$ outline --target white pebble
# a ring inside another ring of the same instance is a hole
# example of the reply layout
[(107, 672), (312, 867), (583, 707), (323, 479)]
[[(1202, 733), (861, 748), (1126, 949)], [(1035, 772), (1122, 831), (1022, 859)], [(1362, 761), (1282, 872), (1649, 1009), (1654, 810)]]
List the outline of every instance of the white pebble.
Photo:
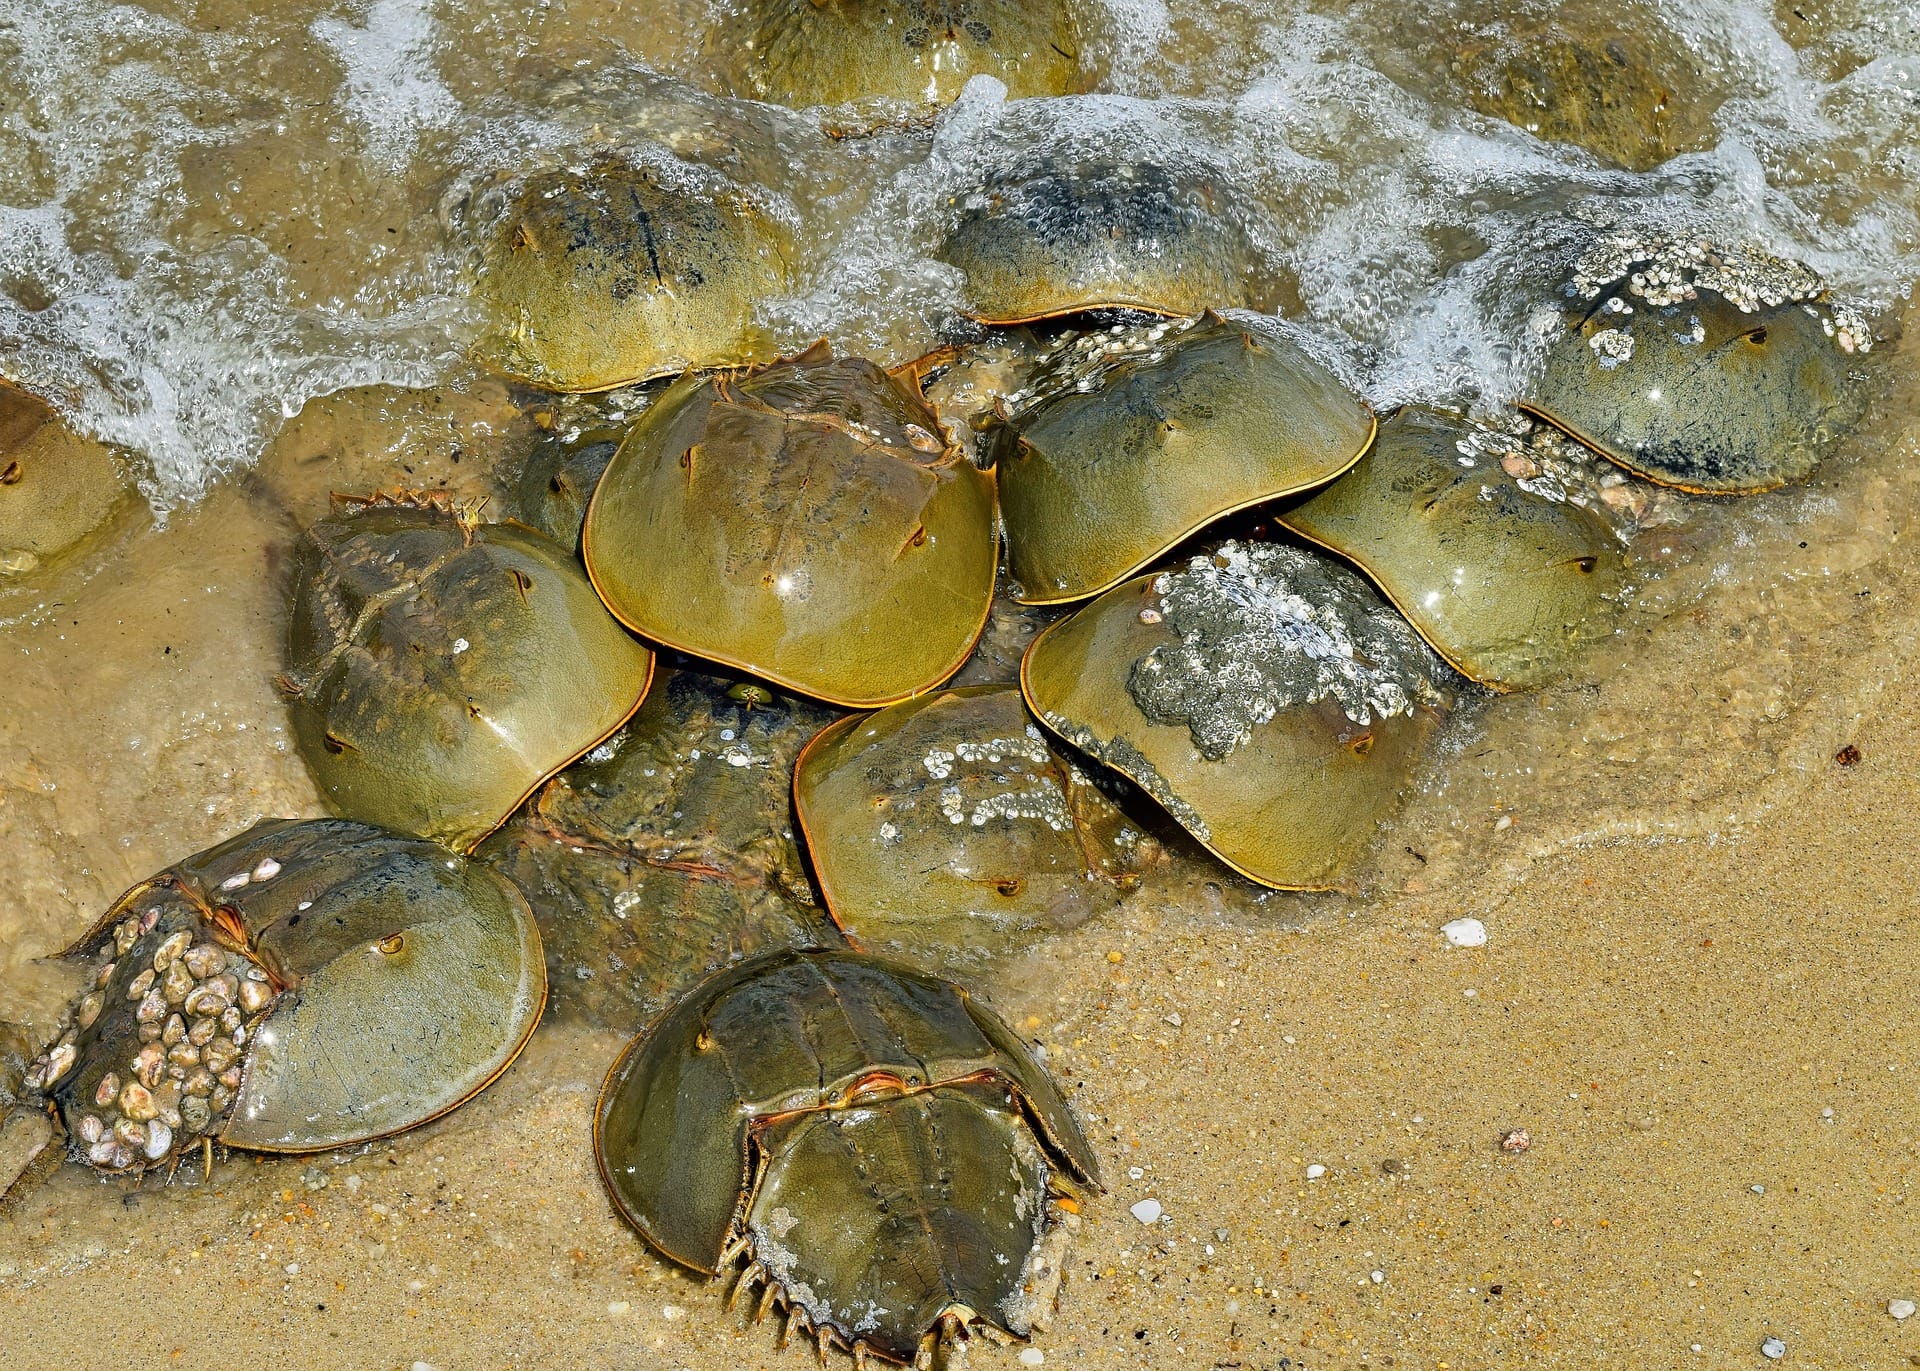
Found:
[(1327, 1169), (1323, 1164), (1314, 1163), (1306, 1167), (1305, 1175), (1308, 1180), (1316, 1180), (1322, 1178), (1326, 1173)]
[(1887, 1311), (1895, 1320), (1904, 1321), (1912, 1317), (1918, 1308), (1914, 1300), (1903, 1298), (1896, 1298), (1889, 1301)]
[(1786, 1343), (1777, 1337), (1770, 1336), (1763, 1341), (1760, 1348), (1761, 1354), (1770, 1360), (1778, 1360), (1786, 1354), (1787, 1348)]
[(300, 1274), (300, 1265), (296, 1262), (286, 1264), (284, 1269), (286, 1273), (291, 1276)]
[(1376, 1269), (1370, 1273), (1370, 1279), (1373, 1284), (1378, 1285), (1383, 1283), (1385, 1279), (1385, 1275), (1382, 1270)]
[(619, 1317), (627, 1315), (630, 1311), (631, 1306), (629, 1301), (620, 1300), (608, 1302), (607, 1311), (610, 1316)]
[(1442, 925), (1440, 931), (1450, 945), (1457, 947), (1483, 947), (1488, 941), (1487, 927), (1480, 920), (1464, 916)]
[(1022, 1364), (1028, 1366), (1038, 1366), (1043, 1364), (1045, 1360), (1044, 1353), (1038, 1349), (1029, 1347), (1020, 1352), (1018, 1360)]
[(1138, 1180), (1143, 1179), (1145, 1173), (1143, 1168), (1137, 1166), (1129, 1168), (1128, 1173), (1129, 1177), (1134, 1180)]
[(1138, 1202), (1130, 1207), (1130, 1211), (1137, 1221), (1144, 1225), (1152, 1225), (1163, 1216), (1163, 1207), (1157, 1199), (1149, 1197)]

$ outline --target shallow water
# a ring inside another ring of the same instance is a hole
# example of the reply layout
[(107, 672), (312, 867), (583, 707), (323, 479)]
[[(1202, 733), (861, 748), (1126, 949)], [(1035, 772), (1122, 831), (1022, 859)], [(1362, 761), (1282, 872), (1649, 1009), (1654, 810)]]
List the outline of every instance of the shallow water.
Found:
[[(44, 962), (129, 883), (266, 815), (323, 812), (290, 740), (278, 688), (288, 550), (332, 490), (402, 483), (501, 495), (552, 406), (473, 369), (464, 222), (472, 194), (499, 173), (576, 159), (604, 144), (690, 158), (752, 189), (803, 245), (802, 287), (761, 305), (764, 325), (794, 347), (817, 336), (897, 362), (959, 337), (957, 275), (931, 257), (950, 206), (986, 169), (1052, 143), (1158, 151), (1216, 171), (1253, 243), (1268, 301), (1369, 399), (1501, 402), (1536, 358), (1517, 340), (1560, 245), (1543, 217), (1593, 193), (1809, 261), (1898, 340), (1920, 259), (1920, 21), (1896, 0), (1813, 3), (1239, 5), (1113, 0), (1086, 15), (1095, 96), (1011, 105), (982, 83), (933, 124), (847, 139), (838, 117), (727, 101), (702, 40), (720, 4), (100, 2), (0, 5), (0, 369), (127, 454), (145, 493), (73, 556), (0, 585), (0, 1017), (50, 1022), (73, 978)], [(1910, 890), (1919, 580), (1903, 546), (1920, 485), (1920, 369), (1897, 340), (1876, 351), (1875, 409), (1808, 486), (1737, 501), (1685, 500), (1639, 535), (1631, 624), (1560, 687), (1465, 706), (1347, 893), (1280, 896), (1186, 863), (1147, 897), (993, 976), (988, 993), (1051, 1052), (1097, 1132), (1115, 1195), (1093, 1207), (1045, 1354), (1049, 1361), (1215, 1365), (1748, 1364), (1771, 1332), (1811, 1365), (1881, 1365), (1920, 1349), (1920, 1328), (1887, 1318), (1886, 1299), (1920, 1292), (1905, 1211), (1920, 1137)], [(506, 1365), (539, 1358), (648, 1367), (800, 1364), (649, 1255), (606, 1209), (586, 1146), (586, 1112), (619, 1033), (557, 1023), (495, 1089), (447, 1120), (354, 1155), (232, 1164), (139, 1191), (68, 1168), (0, 1220), (0, 1305), (44, 1352), (211, 1365), (236, 1334), (268, 1354), (355, 1365)], [(1564, 27), (1630, 35), (1669, 99), (1673, 157), (1631, 173), (1488, 116), (1484, 51), (1532, 43), (1555, 14)], [(201, 1301), (194, 1326), (156, 1330), (127, 1307), (184, 1281)], [(1444, 949), (1438, 923), (1471, 913), (1494, 929), (1483, 952)], [(1125, 1206), (1153, 1192), (1173, 1222), (1142, 1230)], [(1509, 1159), (1491, 1141), (1524, 1124), (1539, 1148)]]

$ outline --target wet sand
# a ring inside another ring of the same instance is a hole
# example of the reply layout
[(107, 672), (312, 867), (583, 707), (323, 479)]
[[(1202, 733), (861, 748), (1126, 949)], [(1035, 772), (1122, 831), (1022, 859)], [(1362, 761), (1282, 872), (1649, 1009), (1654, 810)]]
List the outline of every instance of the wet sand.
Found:
[[(1915, 481), (1911, 384), (1899, 384), (1859, 451), (1808, 491), (1744, 511), (1704, 558), (1694, 599), (1661, 582), (1678, 607), (1596, 662), (1592, 679), (1494, 704), (1451, 736), (1353, 894), (1268, 895), (1199, 869), (988, 978), (986, 993), (1050, 1057), (1101, 1149), (1111, 1193), (1089, 1207), (1052, 1329), (1033, 1342), (1047, 1364), (1243, 1366), (1762, 1365), (1761, 1341), (1778, 1336), (1792, 1366), (1887, 1366), (1920, 1353), (1920, 1320), (1896, 1322), (1887, 1301), (1920, 1296), (1909, 1194), (1920, 1157), (1920, 983), (1913, 978), (1914, 772), (1920, 765), (1919, 613), (1901, 531)], [(387, 1143), (309, 1159), (224, 1159), (208, 1187), (190, 1165), (171, 1186), (100, 1180), (70, 1165), (0, 1216), (0, 1313), (35, 1365), (219, 1366), (234, 1358), (355, 1367), (578, 1365), (654, 1368), (806, 1365), (809, 1355), (723, 1309), (723, 1292), (654, 1259), (605, 1202), (587, 1144), (592, 1096), (623, 1035), (573, 1021), (561, 986), (552, 1020), (499, 1084), (453, 1116)], [(269, 466), (152, 533), (142, 516), (32, 600), (9, 600), (10, 710), (0, 730), (8, 1002), (44, 1022), (70, 991), (71, 973), (32, 960), (75, 935), (124, 884), (267, 813), (319, 813), (274, 692), (285, 554), (307, 491)], [(1451, 948), (1437, 930), (1463, 914), (1485, 921), (1486, 947)], [(1143, 1226), (1129, 1207), (1151, 1196), (1166, 1217)], [(980, 1348), (979, 1364), (1017, 1366), (1017, 1351)], [(1498, 1145), (1515, 1128), (1533, 1140), (1521, 1155)]]
[[(1434, 929), (1464, 906), (1449, 893), (1295, 931), (1246, 924), (1203, 931), (1184, 919), (1088, 940), (1053, 962), (1066, 994), (1014, 991), (1000, 1005), (1050, 1044), (1108, 1164), (1111, 1195), (1091, 1207), (1054, 1328), (1035, 1342), (1050, 1364), (1235, 1366), (1748, 1365), (1769, 1334), (1786, 1341), (1794, 1366), (1887, 1366), (1920, 1349), (1920, 1328), (1888, 1317), (1887, 1300), (1920, 1291), (1910, 1198), (1920, 1163), (1920, 990), (1913, 977), (1913, 858), (1920, 836), (1909, 780), (1920, 758), (1920, 684), (1905, 682), (1856, 740), (1863, 761), (1813, 778), (1798, 801), (1735, 842), (1579, 848), (1538, 864), (1481, 912), (1492, 934), (1485, 949), (1448, 948)], [(221, 1365), (233, 1357), (328, 1366), (801, 1366), (805, 1356), (721, 1310), (720, 1291), (664, 1268), (610, 1213), (584, 1143), (593, 1091), (616, 1037), (550, 1031), (495, 1090), (452, 1118), (386, 1145), (311, 1161), (235, 1159), (216, 1171), (214, 1189), (103, 1184), (70, 1167), (0, 1228), (0, 1311), (36, 1364)], [(1168, 1219), (1144, 1228), (1127, 1207), (1151, 1194)], [(1532, 1150), (1507, 1156), (1497, 1141), (1513, 1127), (1530, 1131)]]

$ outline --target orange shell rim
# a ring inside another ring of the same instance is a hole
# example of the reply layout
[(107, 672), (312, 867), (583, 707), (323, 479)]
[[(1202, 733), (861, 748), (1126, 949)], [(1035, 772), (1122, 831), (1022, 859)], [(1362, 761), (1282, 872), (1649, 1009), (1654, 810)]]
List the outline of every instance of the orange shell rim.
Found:
[[(1228, 505), (1204, 516), (1151, 553), (1095, 588), (1046, 599), (1015, 597), (1016, 603), (1031, 607), (1050, 607), (1090, 600), (1127, 581), (1180, 544), (1209, 526), (1233, 515), (1269, 502), (1284, 499), (1331, 484), (1356, 466), (1373, 448), (1380, 426), (1377, 414), (1362, 401), (1362, 407), (1369, 420), (1369, 431), (1357, 450), (1329, 474), (1312, 481)], [(995, 475), (997, 489), (998, 471)]]
[(1536, 402), (1521, 399), (1515, 402), (1516, 408), (1541, 420), (1620, 469), (1651, 484), (1692, 495), (1711, 498), (1732, 498), (1769, 493), (1786, 487), (1789, 483), (1784, 477), (1765, 485), (1713, 488), (1694, 486), (1660, 476), (1633, 464), (1588, 436), (1577, 427)]
[(1201, 846), (1236, 873), (1265, 888), (1289, 892), (1314, 893), (1343, 890), (1342, 886), (1331, 883), (1310, 884), (1286, 883), (1259, 875), (1223, 852), (1211, 841), (1193, 832), (1151, 794), (1144, 785), (1119, 767), (1093, 758), (1061, 733), (1037, 706), (1029, 678), (1029, 664), (1043, 641), (1055, 630), (1071, 620), (1070, 616), (1040, 631), (1021, 658), (1020, 689), (1029, 711), (1043, 726), (1078, 753), (1124, 777)]

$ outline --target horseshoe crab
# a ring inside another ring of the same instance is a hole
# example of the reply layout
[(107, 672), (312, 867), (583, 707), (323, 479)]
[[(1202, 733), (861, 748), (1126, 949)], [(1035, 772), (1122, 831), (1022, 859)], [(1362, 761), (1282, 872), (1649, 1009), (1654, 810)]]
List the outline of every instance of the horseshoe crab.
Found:
[(959, 214), (939, 256), (965, 273), (965, 312), (986, 324), (1013, 324), (1100, 308), (1126, 308), (1167, 315), (1197, 315), (1203, 310), (1251, 305), (1249, 281), (1254, 253), (1243, 231), (1225, 214), (1227, 191), (1211, 173), (1197, 165), (1175, 168), (1148, 161), (1095, 160), (1063, 168), (1051, 162), (1019, 163), (955, 199)]
[(1866, 406), (1865, 375), (1853, 359), (1872, 347), (1871, 328), (1854, 310), (1826, 299), (1824, 285), (1811, 270), (1754, 249), (1718, 250), (1703, 238), (1602, 233), (1575, 267), (1564, 327), (1555, 326), (1541, 375), (1520, 404), (1638, 476), (1698, 494), (1742, 494), (1768, 490), (1810, 476), (1831, 441), (1857, 423)]
[(1054, 1083), (1004, 1023), (947, 981), (847, 952), (784, 952), (733, 968), (692, 991), (627, 1049), (608, 1077), (596, 1109), (595, 1148), (604, 1180), (620, 1212), (665, 1256), (708, 1275), (748, 1260), (734, 1294), (761, 1284), (760, 1312), (778, 1304), (820, 1344), (892, 1361), (909, 1362), (928, 1343), (956, 1344), (977, 1328), (1018, 1337), (1045, 1326), (1081, 1195), (1100, 1186), (1097, 1160)]
[(754, 322), (756, 305), (786, 289), (788, 271), (785, 235), (767, 214), (737, 190), (702, 182), (694, 169), (677, 163), (673, 174), (604, 158), (585, 168), (548, 171), (490, 188), (475, 197), (479, 230), (478, 296), (491, 318), (480, 349), (487, 362), (512, 376), (551, 391), (600, 391), (679, 371), (741, 364), (771, 353)]
[(717, 35), (729, 55), (745, 52), (739, 95), (797, 107), (841, 104), (874, 96), (936, 106), (950, 103), (972, 76), (986, 74), (1004, 82), (1012, 98), (1061, 95), (1080, 89), (1079, 42), (1072, 9), (1060, 0), (757, 0)]
[(1519, 13), (1503, 17), (1498, 40), (1469, 41), (1456, 47), (1446, 63), (1469, 105), (1480, 113), (1501, 119), (1544, 140), (1574, 144), (1605, 160), (1641, 173), (1679, 154), (1711, 146), (1720, 93), (1708, 88), (1695, 56), (1675, 41), (1661, 53), (1644, 33), (1624, 32), (1617, 11), (1600, 8), (1602, 32), (1568, 19), (1569, 7), (1555, 7), (1544, 21)]
[(1355, 463), (1373, 440), (1375, 423), (1370, 409), (1292, 340), (1211, 314), (1202, 320), (1162, 321), (1128, 330), (1080, 335), (1066, 345), (1031, 392), (1043, 396), (1002, 428), (995, 444), (995, 470), (1007, 536), (1009, 569), (1023, 603), (1048, 604), (1084, 598), (1108, 589), (1215, 519), (1250, 505), (1325, 483)]
[(937, 956), (952, 969), (1018, 949), (1116, 906), (1158, 856), (1158, 843), (1142, 834), (1073, 762), (1054, 750), (1028, 715), (1017, 687), (989, 685), (939, 691), (869, 715), (846, 718), (820, 732), (801, 754), (794, 775), (794, 808), (831, 914), (858, 947), (910, 957)]
[(1372, 450), (1347, 474), (1277, 516), (1288, 529), (1356, 563), (1448, 663), (1479, 683), (1503, 690), (1534, 686), (1560, 675), (1578, 650), (1613, 631), (1627, 572), (1617, 539), (1600, 516), (1565, 500), (1538, 494), (1471, 441), (1475, 431), (1461, 420), (1429, 410), (1407, 408), (1386, 421)]
[(1137, 783), (1199, 841), (1237, 870), (1263, 884), (1288, 889), (1329, 888), (1393, 803), (1445, 697), (1436, 681), (1443, 669), (1423, 642), (1357, 576), (1316, 555), (1280, 545), (1229, 542), (1178, 570), (1148, 574), (1124, 583), (1038, 636), (1023, 661), (1022, 688), (1030, 708), (1054, 732)]
[(578, 550), (585, 512), (593, 492), (631, 424), (603, 424), (545, 437), (534, 449), (514, 486), (514, 502), (519, 518), (564, 547)]
[(106, 521), (126, 493), (126, 480), (110, 450), (72, 431), (41, 399), (0, 379), (0, 574), (24, 572), (72, 546)]
[(586, 568), (601, 596), (621, 621), (649, 638), (836, 704), (857, 708), (883, 705), (926, 690), (952, 674), (964, 662), (986, 619), (996, 570), (993, 481), (942, 436), (937, 418), (913, 386), (861, 358), (834, 359), (822, 343), (798, 357), (746, 373), (682, 379), (657, 401), (622, 444), (596, 490), (582, 530)]
[(464, 853), (492, 830), (546, 779), (610, 734), (638, 708), (652, 674), (653, 655), (608, 615), (575, 562), (550, 539), (516, 524), (479, 524), (468, 514), (403, 494), (341, 501), (338, 515), (309, 529), (297, 553), (285, 688), (297, 743), (330, 801), (343, 815), (436, 839)]
[(403, 1131), (449, 1112), (492, 1082), (516, 1058), (538, 1020), (547, 988), (539, 938), (526, 902), (510, 882), (429, 842), (346, 820), (271, 820), (140, 883), (121, 897), (66, 956), (91, 958), (96, 974), (50, 1050), (37, 1059), (25, 1083), (55, 1101), (79, 1159), (108, 1172), (138, 1171), (175, 1163), (198, 1144), (293, 1154), (325, 1150)]
[(476, 856), (511, 877), (528, 897), (541, 921), (550, 974), (562, 1012), (577, 1008), (595, 1023), (631, 1025), (655, 1014), (687, 986), (745, 956), (780, 947), (837, 945), (838, 937), (815, 901), (793, 833), (790, 794), (794, 760), (808, 739), (835, 716), (822, 705), (698, 671), (677, 669), (664, 675), (626, 727), (547, 783), (526, 807), (480, 847)]

